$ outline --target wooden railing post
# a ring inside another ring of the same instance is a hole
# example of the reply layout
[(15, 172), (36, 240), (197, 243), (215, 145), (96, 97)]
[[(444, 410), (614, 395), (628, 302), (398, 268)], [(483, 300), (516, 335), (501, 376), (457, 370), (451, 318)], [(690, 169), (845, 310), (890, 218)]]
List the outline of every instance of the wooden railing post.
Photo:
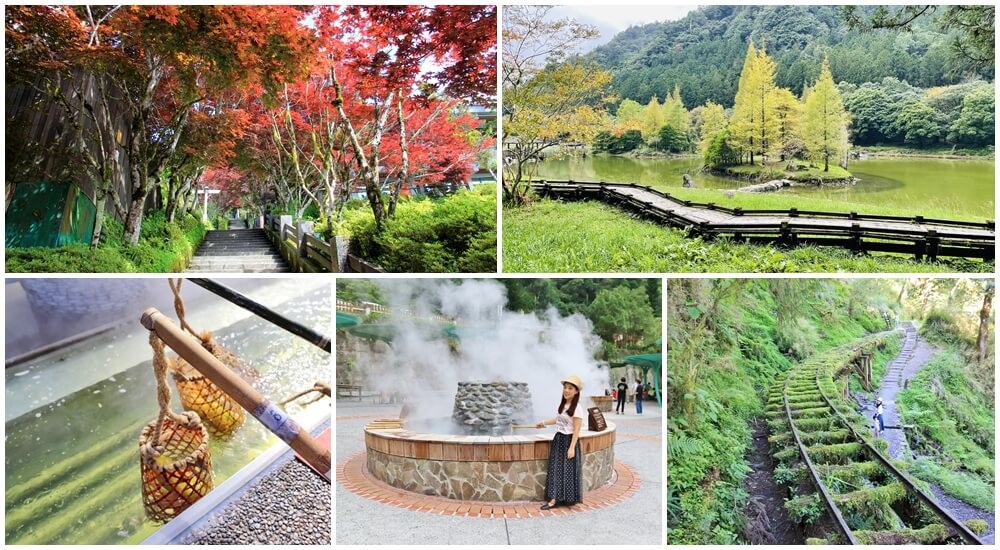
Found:
[(305, 259), (307, 255), (307, 247), (306, 236), (312, 234), (314, 225), (314, 222), (310, 221), (300, 220), (297, 224), (298, 253), (301, 259)]

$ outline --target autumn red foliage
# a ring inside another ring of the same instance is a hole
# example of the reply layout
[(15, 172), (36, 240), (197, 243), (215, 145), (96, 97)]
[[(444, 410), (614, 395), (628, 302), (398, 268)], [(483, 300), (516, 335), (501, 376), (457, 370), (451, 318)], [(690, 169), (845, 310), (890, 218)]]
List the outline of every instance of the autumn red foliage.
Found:
[[(496, 6), (154, 6), (9, 6), (5, 18), (7, 84), (33, 88), (41, 98), (64, 109), (70, 154), (82, 157), (101, 196), (113, 200), (131, 241), (136, 242), (148, 195), (162, 189), (169, 214), (189, 207), (197, 186), (223, 188), (225, 204), (258, 209), (276, 207), (301, 211), (311, 203), (326, 217), (333, 216), (352, 190), (365, 189), (379, 224), (392, 214), (397, 199), (410, 188), (444, 181), (467, 182), (477, 154), (494, 142), (470, 137), (480, 123), (464, 109), (468, 104), (494, 105), (496, 92)], [(112, 188), (116, 180), (125, 182), (124, 193)], [(94, 143), (104, 144), (96, 155)]]

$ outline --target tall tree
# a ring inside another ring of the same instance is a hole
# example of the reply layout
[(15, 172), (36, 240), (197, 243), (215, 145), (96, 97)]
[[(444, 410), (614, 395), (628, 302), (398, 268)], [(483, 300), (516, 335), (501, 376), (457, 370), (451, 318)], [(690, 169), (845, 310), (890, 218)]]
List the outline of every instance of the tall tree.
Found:
[(829, 171), (830, 158), (836, 159), (847, 150), (847, 128), (849, 120), (830, 71), (828, 61), (824, 59), (819, 78), (810, 91), (805, 103), (803, 130), (806, 149), (812, 157), (823, 161), (824, 171)]
[(681, 94), (679, 86), (675, 86), (670, 95), (665, 98), (663, 105), (663, 109), (664, 123), (672, 127), (685, 134), (689, 131), (691, 123), (690, 118), (690, 114), (685, 107)]
[(805, 148), (801, 135), (801, 122), (803, 106), (788, 88), (776, 88), (773, 93), (775, 112), (778, 123), (778, 151), (782, 160), (790, 159), (796, 156)]
[(747, 54), (735, 99), (730, 129), (731, 136), (750, 154), (750, 162), (753, 163), (755, 152), (761, 155), (761, 164), (765, 162), (770, 152), (778, 146), (780, 126), (776, 111), (775, 84), (776, 65), (763, 48), (757, 50), (752, 41), (748, 47)]
[(571, 140), (589, 143), (599, 130), (603, 117), (594, 106), (603, 103), (605, 90), (612, 76), (594, 64), (578, 61), (562, 63), (583, 42), (598, 36), (597, 28), (568, 19), (550, 20), (548, 16), (551, 6), (513, 6), (505, 7), (503, 22), (503, 50), (502, 61), (504, 105), (503, 122), (503, 200), (509, 204), (520, 204), (525, 200), (535, 160), (548, 149), (564, 141)]
[(993, 300), (995, 296), (995, 283), (992, 281), (987, 281), (984, 291), (982, 304), (979, 314), (979, 323), (977, 339), (977, 358), (980, 362), (984, 362), (988, 356), (988, 344), (989, 330), (991, 325), (990, 320)]
[(653, 138), (659, 129), (665, 125), (666, 119), (663, 109), (656, 96), (654, 94), (642, 109), (640, 119), (642, 124), (641, 131), (643, 137), (647, 142)]
[(722, 106), (710, 101), (702, 109), (700, 134), (701, 138), (699, 148), (701, 156), (704, 156), (716, 135), (726, 129), (728, 123), (725, 111)]
[[(321, 7), (315, 15), (322, 41), (333, 61), (329, 73), (335, 92), (333, 103), (340, 123), (348, 136), (357, 170), (361, 175), (378, 230), (382, 230), (388, 217), (392, 216), (403, 186), (414, 177), (409, 171), (414, 125), (406, 123), (422, 100), (438, 95), (471, 102), (491, 104), (495, 101), (496, 5), (480, 6), (373, 6)], [(382, 194), (384, 179), (382, 161), (390, 132), (394, 132), (394, 145), (400, 152), (400, 171), (389, 188), (388, 205)], [(436, 103), (432, 119), (446, 115), (448, 109)], [(352, 103), (365, 107), (365, 117), (350, 113)]]

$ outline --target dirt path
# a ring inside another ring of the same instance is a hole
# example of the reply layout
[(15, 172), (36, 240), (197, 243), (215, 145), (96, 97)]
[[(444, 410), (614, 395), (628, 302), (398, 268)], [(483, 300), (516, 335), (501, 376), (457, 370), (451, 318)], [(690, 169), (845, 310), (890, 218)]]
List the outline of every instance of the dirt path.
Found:
[(750, 497), (745, 510), (748, 522), (744, 530), (744, 535), (750, 544), (795, 545), (804, 544), (804, 536), (798, 524), (790, 518), (784, 506), (787, 490), (774, 480), (774, 466), (771, 455), (766, 422), (762, 419), (755, 419), (750, 425), (753, 431), (751, 447), (747, 456), (747, 463), (752, 470), (745, 479), (744, 486)]

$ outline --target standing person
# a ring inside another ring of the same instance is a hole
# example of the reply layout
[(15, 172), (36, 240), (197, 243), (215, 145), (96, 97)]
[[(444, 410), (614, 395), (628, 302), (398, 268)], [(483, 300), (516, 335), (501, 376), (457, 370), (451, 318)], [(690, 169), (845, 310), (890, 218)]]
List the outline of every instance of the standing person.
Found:
[(627, 396), (628, 386), (626, 382), (626, 378), (622, 377), (617, 386), (617, 397), (616, 414), (625, 414), (625, 405)]
[(635, 392), (635, 397), (636, 413), (641, 415), (643, 411), (642, 401), (644, 396), (644, 389), (643, 385), (641, 381), (636, 383)]
[(876, 408), (875, 418), (876, 422), (876, 436), (880, 437), (883, 435), (885, 427), (884, 426), (883, 403), (880, 397), (877, 397), (875, 402)]
[(583, 459), (579, 436), (584, 416), (584, 407), (579, 404), (582, 382), (578, 376), (572, 375), (561, 381), (563, 389), (557, 416), (537, 423), (536, 428), (542, 428), (546, 425), (556, 424), (556, 433), (551, 444), (546, 483), (545, 496), (547, 502), (541, 506), (541, 510), (548, 510), (561, 505), (571, 506), (582, 501), (583, 484), (582, 467)]

